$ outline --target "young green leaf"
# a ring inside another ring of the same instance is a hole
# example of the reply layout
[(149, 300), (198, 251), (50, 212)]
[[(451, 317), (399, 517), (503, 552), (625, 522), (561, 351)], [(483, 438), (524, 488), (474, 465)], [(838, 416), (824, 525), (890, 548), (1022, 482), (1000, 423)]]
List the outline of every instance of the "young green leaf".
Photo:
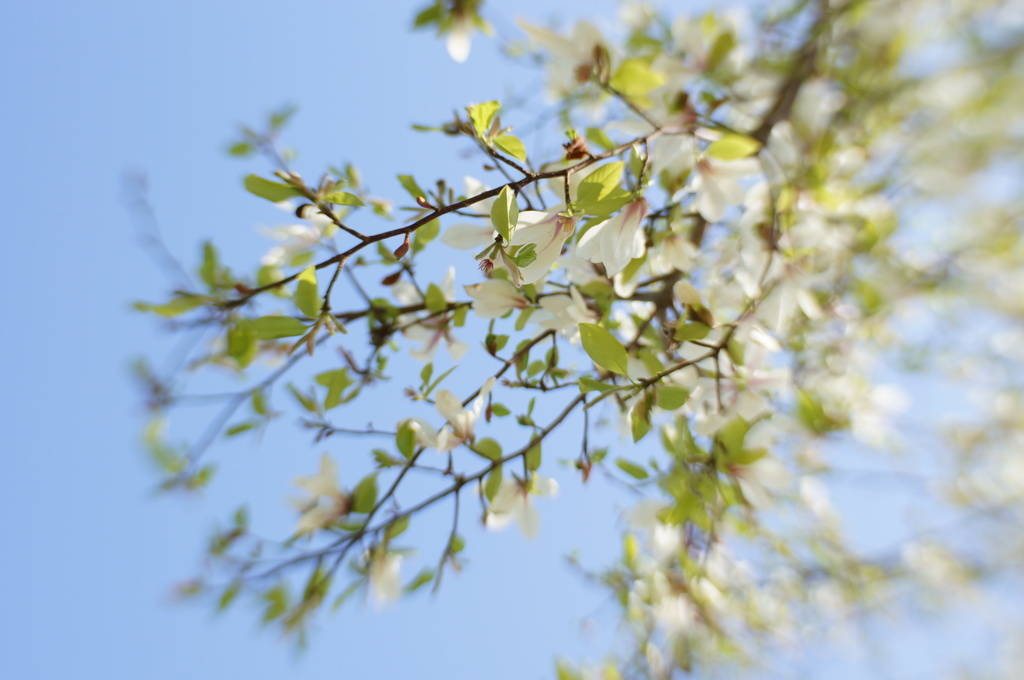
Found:
[(519, 211), (515, 192), (506, 184), (493, 202), (491, 210), (491, 221), (496, 230), (508, 244), (511, 240), (512, 233), (518, 221)]
[(277, 203), (291, 198), (303, 196), (302, 192), (292, 185), (270, 181), (254, 174), (249, 174), (244, 181), (244, 187), (251, 193), (261, 198)]
[(352, 503), (351, 508), (353, 512), (365, 514), (370, 512), (373, 508), (376, 502), (378, 493), (376, 479), (378, 473), (372, 473), (361, 480), (353, 491), (351, 501)]
[(628, 354), (621, 343), (607, 330), (597, 325), (589, 323), (579, 323), (582, 343), (585, 351), (596, 364), (609, 371), (622, 375), (627, 375)]
[(622, 458), (617, 458), (616, 463), (617, 467), (636, 479), (641, 480), (648, 478), (649, 474), (645, 468), (637, 464)]
[(302, 271), (297, 279), (297, 287), (294, 299), (296, 305), (303, 314), (310, 318), (318, 318), (321, 310), (321, 301), (319, 297), (317, 280), (315, 267), (311, 265)]
[(500, 135), (494, 139), (494, 145), (500, 150), (520, 161), (526, 161), (526, 152), (525, 147), (521, 141), (516, 137), (511, 135)]
[(478, 136), (482, 139), (486, 138), (494, 119), (500, 107), (500, 103), (496, 100), (487, 102), (467, 107), (467, 111), (469, 115), (471, 123)]
[(726, 134), (709, 145), (706, 152), (710, 157), (725, 161), (736, 160), (746, 158), (758, 152), (761, 147), (761, 142), (744, 135), (734, 134)]
[(300, 336), (306, 332), (307, 328), (306, 324), (292, 317), (278, 316), (266, 316), (255, 319), (250, 322), (256, 333), (256, 337), (261, 340)]
[(365, 204), (357, 195), (342, 191), (335, 191), (328, 194), (324, 197), (324, 200), (339, 205), (343, 205), (359, 207), (365, 206)]

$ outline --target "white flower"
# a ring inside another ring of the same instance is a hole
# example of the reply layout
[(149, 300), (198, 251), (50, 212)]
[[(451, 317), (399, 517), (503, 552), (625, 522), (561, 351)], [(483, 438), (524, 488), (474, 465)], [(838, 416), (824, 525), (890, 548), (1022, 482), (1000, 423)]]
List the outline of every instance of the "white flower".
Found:
[(370, 589), (377, 603), (383, 605), (397, 600), (401, 592), (400, 571), (402, 556), (391, 552), (382, 552), (370, 565), (368, 573)]
[(558, 486), (556, 480), (538, 475), (533, 475), (530, 481), (525, 484), (516, 479), (504, 478), (490, 506), (486, 520), (486, 527), (493, 529), (504, 528), (513, 519), (526, 538), (532, 539), (538, 534), (540, 525), (540, 516), (533, 504), (533, 496), (557, 496)]
[(417, 434), (418, 443), (427, 446), (434, 445), (440, 452), (449, 451), (466, 442), (472, 443), (475, 437), (475, 425), (496, 379), (492, 376), (484, 384), (470, 409), (463, 409), (461, 401), (449, 390), (441, 389), (436, 393), (435, 404), (440, 414), (447, 420), (447, 424), (433, 438), (433, 443), (429, 442), (434, 430), (428, 425), (424, 428), (423, 423), (417, 419), (416, 423), (419, 427)]
[[(330, 236), (336, 228), (331, 219), (310, 205), (303, 214), (308, 216), (303, 223), (288, 225), (264, 230), (267, 235), (281, 243), (270, 248), (261, 259), (261, 264), (268, 266), (283, 266), (289, 264), (292, 258), (313, 248), (326, 236)], [(295, 208), (291, 202), (285, 201), (277, 204), (280, 209), (292, 212)]]
[[(454, 361), (458, 362), (470, 347), (453, 336), (451, 329), (452, 314), (447, 314), (431, 315), (405, 328), (402, 333), (411, 340), (422, 342), (421, 348), (410, 351), (410, 356), (423, 361), (430, 361), (443, 339)], [(405, 304), (416, 304), (422, 302), (422, 298), (413, 285), (405, 281), (400, 281), (392, 286), (392, 292), (399, 301)], [(449, 267), (448, 272), (439, 286), (447, 302), (454, 302), (454, 267)], [(409, 317), (399, 317), (399, 323), (406, 323)]]
[(546, 275), (561, 253), (564, 243), (575, 231), (576, 219), (562, 216), (558, 213), (564, 208), (559, 208), (547, 212), (527, 211), (520, 213), (518, 223), (512, 235), (511, 245), (523, 245), (531, 243), (536, 245), (536, 258), (534, 262), (520, 269), (522, 284), (534, 283)]
[(570, 36), (564, 37), (549, 30), (533, 26), (520, 20), (519, 25), (527, 34), (532, 42), (549, 52), (551, 56), (548, 66), (548, 96), (554, 101), (562, 98), (588, 80), (595, 65), (596, 53), (597, 48), (606, 48), (603, 36), (597, 28), (588, 22), (577, 22)]
[(604, 263), (608, 276), (612, 277), (621, 271), (634, 258), (642, 256), (644, 252), (644, 237), (641, 225), (648, 212), (648, 204), (644, 198), (627, 205), (618, 213), (606, 221), (588, 230), (581, 238), (577, 246), (577, 254), (594, 262)]
[(473, 310), (476, 315), (483, 318), (496, 318), (501, 316), (512, 309), (526, 309), (530, 303), (526, 297), (517, 291), (513, 285), (507, 281), (499, 279), (492, 279), (481, 283), (464, 286), (468, 295), (474, 299)]
[(788, 470), (781, 462), (775, 459), (764, 457), (749, 465), (741, 466), (734, 466), (730, 471), (739, 483), (743, 496), (754, 508), (761, 509), (768, 507), (771, 503), (770, 492), (781, 492), (790, 484), (790, 476)]
[(711, 223), (720, 221), (727, 207), (733, 205), (738, 205), (744, 200), (745, 192), (737, 179), (760, 172), (760, 165), (756, 158), (748, 158), (730, 161), (720, 161), (705, 157), (698, 161), (692, 187), (696, 195), (696, 209), (704, 219)]
[(538, 324), (541, 328), (553, 330), (573, 335), (578, 332), (578, 324), (583, 322), (590, 323), (596, 322), (598, 316), (588, 308), (582, 296), (573, 286), (569, 288), (570, 295), (556, 295), (539, 298), (541, 309), (530, 317), (530, 321)]
[(295, 502), (303, 512), (297, 526), (297, 533), (303, 535), (324, 528), (332, 524), (347, 512), (349, 503), (347, 496), (340, 490), (337, 480), (337, 465), (328, 453), (324, 453), (321, 458), (319, 474), (299, 477), (294, 480), (295, 485), (302, 487), (311, 498)]
[(470, 23), (468, 18), (464, 15), (459, 15), (455, 16), (453, 26), (447, 37), (446, 44), (447, 51), (449, 55), (455, 62), (462, 63), (467, 60), (471, 49), (470, 28)]

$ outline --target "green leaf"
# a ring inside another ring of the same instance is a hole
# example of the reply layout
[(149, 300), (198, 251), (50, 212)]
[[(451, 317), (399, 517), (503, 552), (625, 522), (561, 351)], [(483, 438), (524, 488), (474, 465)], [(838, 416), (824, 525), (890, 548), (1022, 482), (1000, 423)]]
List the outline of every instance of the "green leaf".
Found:
[(492, 461), (497, 461), (501, 459), (502, 455), (502, 448), (498, 442), (490, 438), (486, 438), (476, 441), (472, 449), (476, 453)]
[(675, 340), (682, 342), (693, 340), (700, 340), (707, 336), (710, 331), (710, 327), (700, 322), (691, 322), (677, 326), (673, 336)]
[(434, 579), (435, 575), (435, 571), (429, 568), (423, 568), (417, 575), (404, 589), (408, 593), (413, 592)]
[(539, 469), (541, 462), (541, 443), (538, 441), (525, 453), (525, 460), (527, 468), (532, 471)]
[(328, 392), (324, 402), (324, 409), (329, 410), (337, 406), (341, 403), (341, 397), (344, 390), (348, 387), (353, 384), (353, 380), (349, 377), (347, 368), (344, 367), (339, 369), (322, 373), (316, 376), (317, 383), (328, 388)]
[(397, 178), (403, 188), (415, 199), (419, 197), (426, 197), (427, 193), (418, 185), (412, 175), (398, 175)]
[(617, 212), (633, 199), (633, 195), (631, 192), (616, 186), (611, 192), (599, 200), (591, 203), (583, 204), (579, 204), (579, 208), (585, 212), (585, 214), (600, 216), (611, 215)]
[(244, 368), (250, 364), (255, 357), (258, 349), (257, 335), (251, 323), (247, 320), (242, 319), (237, 321), (228, 332), (227, 340), (228, 354), (237, 361), (240, 367)]
[(578, 187), (576, 202), (582, 206), (595, 203), (610, 195), (619, 184), (621, 180), (624, 168), (624, 163), (619, 161), (602, 165), (581, 181)]
[(590, 127), (586, 129), (585, 136), (588, 141), (592, 142), (603, 150), (609, 150), (616, 147), (616, 144), (610, 139), (602, 128), (594, 127)]
[(400, 426), (396, 435), (396, 445), (399, 451), (406, 459), (410, 459), (414, 454), (416, 439), (416, 433), (411, 423), (407, 421)]
[(639, 480), (647, 479), (649, 475), (648, 471), (643, 467), (637, 464), (622, 458), (617, 458), (616, 463), (617, 467), (631, 476)]
[(521, 141), (516, 137), (511, 135), (500, 135), (494, 139), (494, 145), (507, 154), (521, 161), (526, 161), (526, 152), (525, 147)]
[(425, 305), (430, 312), (435, 314), (441, 312), (447, 308), (447, 303), (444, 294), (436, 284), (431, 283), (428, 288), (425, 295)]
[(507, 407), (500, 403), (491, 403), (491, 411), (494, 416), (499, 417), (503, 417), (508, 416), (511, 412)]
[(511, 240), (512, 233), (518, 221), (519, 211), (515, 192), (506, 184), (493, 202), (490, 215), (492, 223), (496, 230), (508, 244)]
[(301, 336), (309, 329), (306, 324), (292, 317), (280, 316), (265, 316), (250, 321), (258, 339), (262, 340)]
[(610, 79), (609, 86), (628, 97), (637, 98), (643, 98), (652, 90), (663, 84), (666, 80), (664, 75), (652, 69), (647, 59), (633, 58), (622, 62)]
[(503, 473), (501, 464), (498, 464), (488, 475), (484, 487), (484, 494), (488, 501), (493, 501), (494, 498), (501, 484)]
[(153, 312), (162, 316), (169, 317), (176, 316), (208, 303), (208, 298), (197, 296), (183, 295), (171, 299), (169, 302), (161, 305), (155, 305), (143, 302), (137, 302), (133, 305), (137, 310), (142, 311)]
[(217, 283), (217, 276), (219, 269), (219, 260), (217, 251), (211, 241), (206, 241), (203, 246), (203, 261), (199, 271), (200, 277), (211, 289), (216, 287)]
[(500, 108), (500, 103), (497, 101), (490, 101), (481, 104), (470, 106), (466, 109), (468, 113), (473, 127), (479, 137), (484, 139), (489, 131), (495, 116)]
[(280, 183), (271, 181), (250, 173), (244, 180), (244, 186), (246, 190), (255, 195), (275, 203), (284, 201), (290, 198), (302, 196), (302, 192), (293, 186), (289, 184)]
[(372, 473), (361, 480), (353, 490), (351, 500), (352, 504), (351, 508), (353, 512), (365, 514), (370, 512), (373, 508), (376, 502), (378, 493), (376, 479), (378, 473)]
[(294, 298), (295, 304), (303, 314), (310, 318), (319, 318), (321, 307), (321, 301), (319, 297), (315, 266), (311, 265), (300, 273), (297, 279), (297, 287)]
[(262, 620), (265, 624), (281, 616), (287, 611), (289, 598), (286, 587), (283, 583), (279, 583), (268, 590), (263, 594), (262, 599), (267, 603)]
[(259, 425), (261, 421), (257, 420), (250, 420), (235, 425), (228, 428), (225, 432), (225, 437), (232, 437), (250, 430), (253, 429)]
[(707, 155), (716, 159), (728, 161), (746, 158), (758, 152), (762, 146), (760, 142), (748, 136), (730, 133), (723, 136), (710, 144), (706, 151)]
[(536, 248), (536, 243), (528, 243), (521, 247), (516, 253), (513, 258), (517, 266), (521, 268), (527, 267), (537, 259)]
[(409, 515), (402, 515), (387, 525), (385, 529), (385, 536), (390, 541), (403, 533), (408, 527), (411, 519)]
[(649, 392), (645, 390), (639, 395), (630, 412), (631, 430), (634, 443), (639, 441), (651, 430), (651, 396)]
[(580, 323), (579, 325), (583, 347), (588, 355), (596, 364), (609, 371), (622, 375), (627, 375), (627, 369), (628, 355), (621, 343), (607, 330), (597, 325), (589, 323)]
[(584, 394), (595, 391), (602, 392), (602, 393), (616, 388), (616, 386), (604, 383), (586, 377), (582, 377), (578, 379), (580, 392)]
[(676, 410), (682, 407), (688, 398), (689, 394), (689, 390), (679, 386), (665, 385), (657, 388), (656, 395), (657, 406), (665, 410)]
[(724, 60), (736, 45), (736, 39), (730, 30), (718, 35), (708, 53), (707, 62), (707, 70), (712, 71)]
[(324, 200), (339, 205), (345, 205), (359, 207), (365, 206), (365, 204), (357, 195), (342, 191), (335, 191), (328, 194), (324, 197)]
[(741, 452), (743, 448), (743, 442), (749, 429), (749, 424), (740, 417), (736, 417), (718, 430), (716, 437), (717, 440), (725, 450), (727, 456), (735, 455)]
[(238, 157), (244, 157), (249, 155), (255, 151), (255, 147), (251, 144), (247, 142), (238, 142), (228, 147), (227, 152), (230, 155)]
[(217, 607), (218, 610), (225, 610), (237, 596), (241, 589), (241, 580), (236, 580), (231, 583), (224, 591), (219, 599)]

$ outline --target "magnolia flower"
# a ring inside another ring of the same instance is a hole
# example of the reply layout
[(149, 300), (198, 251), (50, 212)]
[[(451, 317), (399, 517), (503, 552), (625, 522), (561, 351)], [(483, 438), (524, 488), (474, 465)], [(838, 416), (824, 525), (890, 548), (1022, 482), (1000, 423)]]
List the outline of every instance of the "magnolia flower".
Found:
[(435, 397), (435, 403), (438, 411), (448, 423), (439, 431), (422, 419), (415, 418), (408, 421), (415, 431), (417, 444), (421, 446), (437, 448), (441, 452), (449, 451), (466, 442), (472, 443), (475, 437), (475, 425), (496, 379), (492, 376), (484, 384), (470, 409), (463, 409), (461, 401), (451, 391), (444, 389), (438, 390)]
[(370, 589), (377, 603), (383, 605), (397, 600), (401, 592), (400, 567), (403, 557), (398, 554), (384, 551), (371, 562), (368, 572), (369, 583)]
[[(294, 257), (311, 249), (320, 243), (321, 239), (332, 234), (335, 228), (332, 220), (310, 204), (303, 214), (305, 222), (263, 230), (267, 235), (281, 243), (270, 248), (261, 259), (261, 264), (268, 266), (281, 266), (289, 264)], [(280, 209), (290, 212), (295, 210), (295, 205), (287, 200), (276, 204)]]
[(332, 524), (348, 512), (349, 499), (340, 489), (337, 482), (337, 465), (328, 453), (324, 453), (321, 458), (320, 470), (317, 475), (299, 477), (294, 480), (295, 485), (302, 487), (311, 498), (295, 502), (303, 512), (297, 527), (297, 533), (303, 535), (324, 528)]
[[(444, 341), (454, 361), (459, 361), (468, 349), (468, 345), (457, 340), (453, 335), (451, 329), (452, 315), (446, 314), (432, 315), (410, 325), (403, 330), (403, 334), (411, 340), (422, 342), (422, 348), (410, 351), (410, 356), (423, 361), (431, 361), (441, 341)], [(424, 302), (416, 287), (406, 281), (400, 281), (392, 286), (392, 292), (398, 300), (404, 304), (418, 304)], [(454, 267), (449, 267), (448, 271), (439, 286), (447, 302), (454, 302)], [(400, 317), (399, 323), (405, 323), (411, 320), (410, 317)]]
[(575, 231), (576, 219), (562, 216), (558, 213), (564, 208), (560, 207), (547, 212), (527, 211), (520, 213), (518, 223), (512, 235), (511, 245), (536, 244), (536, 258), (531, 264), (520, 268), (520, 274), (523, 285), (533, 283), (545, 276), (561, 253), (564, 243)]
[(748, 465), (731, 467), (730, 472), (738, 482), (745, 500), (755, 508), (760, 509), (768, 507), (771, 503), (770, 492), (780, 492), (786, 489), (790, 482), (790, 475), (784, 464), (773, 458), (763, 457)]
[(731, 205), (738, 205), (744, 200), (745, 192), (737, 179), (760, 172), (760, 165), (756, 158), (747, 158), (730, 161), (720, 161), (706, 157), (699, 160), (696, 165), (696, 175), (693, 181), (692, 187), (696, 195), (696, 209), (704, 219), (711, 223), (720, 221), (727, 207)]
[(529, 37), (531, 42), (549, 52), (551, 56), (548, 66), (548, 95), (553, 100), (558, 100), (575, 90), (579, 85), (588, 81), (596, 64), (598, 49), (606, 49), (603, 36), (595, 26), (587, 22), (577, 22), (570, 36), (564, 37), (549, 30), (520, 21), (519, 25)]
[(578, 324), (582, 322), (593, 323), (597, 321), (597, 315), (588, 308), (582, 296), (575, 287), (571, 286), (569, 290), (570, 295), (555, 295), (540, 298), (539, 302), (541, 310), (531, 316), (530, 321), (538, 324), (541, 328), (553, 330), (573, 335), (578, 334)]
[(532, 539), (539, 533), (540, 516), (533, 504), (533, 496), (557, 496), (558, 486), (556, 481), (550, 478), (537, 475), (533, 475), (529, 481), (525, 483), (513, 478), (504, 478), (490, 506), (486, 519), (486, 526), (491, 529), (502, 529), (513, 519), (526, 538)]
[(604, 263), (608, 276), (612, 277), (626, 267), (630, 260), (644, 255), (644, 237), (641, 225), (648, 212), (648, 205), (645, 199), (641, 199), (627, 205), (618, 213), (606, 221), (591, 228), (583, 235), (577, 245), (576, 251), (579, 256), (587, 258), (594, 262)]
[(492, 279), (481, 283), (464, 286), (467, 293), (474, 301), (472, 308), (476, 315), (483, 318), (496, 318), (502, 316), (510, 310), (527, 308), (530, 304), (528, 299), (516, 290), (512, 284), (502, 279)]

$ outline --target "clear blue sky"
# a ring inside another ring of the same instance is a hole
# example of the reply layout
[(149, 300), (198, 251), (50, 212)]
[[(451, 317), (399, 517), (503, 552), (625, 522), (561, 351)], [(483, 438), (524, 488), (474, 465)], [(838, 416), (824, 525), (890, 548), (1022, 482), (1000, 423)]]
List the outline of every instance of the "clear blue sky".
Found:
[[(589, 565), (601, 565), (616, 552), (619, 524), (607, 484), (563, 485), (560, 500), (542, 506), (545, 522), (540, 540), (530, 544), (513, 530), (495, 536), (468, 527), (470, 565), (435, 598), (420, 596), (385, 611), (353, 607), (321, 620), (309, 651), (297, 658), (273, 630), (260, 631), (250, 608), (214, 618), (207, 607), (170, 604), (170, 584), (195, 572), (207, 531), (250, 492), (281, 505), (295, 464), (281, 464), (282, 450), (269, 445), (232, 447), (223, 452), (226, 474), (200, 498), (153, 497), (156, 476), (137, 444), (143, 413), (127, 369), (134, 355), (160, 356), (171, 347), (152, 321), (129, 310), (133, 299), (156, 299), (166, 292), (165, 281), (140, 247), (120, 193), (124, 171), (144, 170), (169, 248), (191, 262), (202, 239), (214, 237), (232, 263), (251, 263), (267, 245), (254, 228), (281, 219), (239, 187), (245, 173), (264, 170), (260, 162), (231, 160), (222, 151), (239, 123), (254, 122), (286, 102), (300, 107), (286, 139), (301, 151), (303, 169), (352, 160), (378, 193), (398, 197), (394, 173), (457, 177), (468, 169), (454, 145), (408, 131), (410, 122), (435, 123), (470, 102), (503, 97), (517, 76), (540, 85), (539, 74), (511, 69), (493, 44), (477, 38), (468, 64), (454, 64), (431, 34), (407, 32), (420, 1), (153, 2), (40, 0), (6, 6), (0, 31), (3, 155), (0, 171), (8, 249), (8, 300), (0, 351), (3, 380), (4, 465), (0, 478), (0, 581), (5, 591), (0, 622), (0, 675), (12, 678), (196, 678), (254, 677), (549, 678), (553, 655), (600, 658), (614, 629), (615, 608), (564, 566), (564, 555), (576, 545)], [(612, 0), (494, 2), (490, 14), (500, 32), (512, 34), (514, 16), (571, 20), (584, 14), (609, 27), (617, 13)], [(291, 444), (311, 461), (319, 454), (301, 438)]]

